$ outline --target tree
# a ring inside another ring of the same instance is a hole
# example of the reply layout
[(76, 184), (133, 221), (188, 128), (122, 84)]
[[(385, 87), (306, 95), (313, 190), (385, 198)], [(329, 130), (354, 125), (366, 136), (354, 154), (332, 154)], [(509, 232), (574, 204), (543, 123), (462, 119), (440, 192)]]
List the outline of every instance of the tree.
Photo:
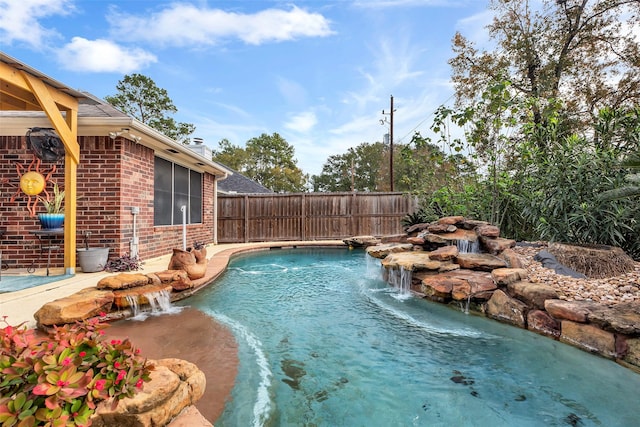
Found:
[(286, 140), (277, 133), (271, 135), (263, 134), (258, 137), (250, 139), (246, 144), (245, 148), (235, 145), (224, 139), (219, 142), (219, 148), (213, 152), (213, 160), (221, 163), (245, 175), (249, 178), (276, 192), (298, 192), (305, 191), (308, 177), (297, 166), (297, 162), (294, 158), (294, 147), (288, 144)]
[(248, 163), (248, 154), (245, 149), (239, 146), (233, 144), (227, 139), (225, 138), (218, 142), (219, 148), (215, 150), (213, 150), (212, 159), (232, 169), (239, 171), (245, 170)]
[(533, 10), (529, 1), (492, 0), (490, 7), (497, 13), (493, 22), (488, 28), (490, 36), (497, 44), (494, 51), (479, 51), (458, 32), (453, 39), (453, 49), (456, 55), (450, 62), (452, 66), (458, 107), (473, 104), (492, 82), (509, 81), (523, 102), (529, 100), (529, 112), (535, 125), (544, 122), (546, 104), (560, 98), (565, 100), (564, 107), (576, 130), (585, 130), (603, 107), (627, 108), (637, 104), (640, 99), (640, 46), (632, 31), (639, 23), (640, 0), (543, 0), (541, 9)]
[(306, 183), (308, 178), (297, 165), (297, 161), (294, 157), (295, 149), (283, 138), (277, 133), (270, 135), (264, 133), (257, 137), (251, 139), (246, 143), (247, 165), (245, 171), (246, 175), (264, 186), (276, 192), (299, 192), (306, 190)]
[(314, 175), (311, 179), (313, 191), (334, 192), (357, 191), (378, 191), (380, 182), (383, 177), (380, 171), (383, 159), (384, 145), (378, 142), (372, 144), (364, 142), (354, 148), (349, 148), (346, 153), (330, 156), (324, 164), (320, 175)]
[(173, 114), (178, 111), (165, 89), (159, 88), (151, 78), (135, 73), (130, 75), (126, 75), (116, 86), (118, 93), (112, 96), (106, 96), (105, 100), (118, 109), (157, 130), (167, 136), (181, 143), (189, 143), (189, 137), (195, 130), (195, 126), (189, 123), (177, 122), (167, 114)]

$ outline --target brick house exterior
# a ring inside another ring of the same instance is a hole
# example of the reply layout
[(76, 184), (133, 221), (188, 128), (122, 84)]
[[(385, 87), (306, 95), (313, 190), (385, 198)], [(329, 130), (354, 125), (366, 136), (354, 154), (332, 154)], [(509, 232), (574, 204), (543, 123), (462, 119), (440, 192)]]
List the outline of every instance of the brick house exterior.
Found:
[[(154, 162), (157, 157), (202, 175), (202, 217), (200, 222), (186, 225), (186, 242), (189, 247), (195, 242), (216, 243), (216, 228), (217, 180), (225, 179), (231, 172), (224, 167), (195, 153), (186, 146), (177, 143), (89, 94), (80, 101), (78, 113), (78, 142), (80, 146), (80, 160), (77, 171), (76, 247), (81, 248), (85, 246), (84, 232), (90, 232), (89, 247), (110, 247), (110, 260), (131, 253), (134, 234), (134, 221), (138, 240), (137, 252), (141, 260), (168, 254), (175, 248), (183, 248), (183, 225), (154, 225)], [(4, 233), (0, 242), (3, 262), (14, 268), (29, 267), (35, 259), (35, 267), (44, 267), (47, 258), (41, 255), (38, 239), (29, 232), (40, 229), (39, 218), (30, 216), (27, 210), (28, 197), (20, 192), (13, 203), (9, 200), (19, 188), (19, 172), (16, 164), (21, 164), (25, 172), (34, 158), (27, 146), (26, 132), (33, 127), (51, 127), (42, 112), (2, 111), (0, 117), (0, 228)], [(64, 184), (64, 159), (57, 163), (51, 181)], [(51, 266), (63, 267), (63, 249), (53, 252)], [(54, 165), (42, 162), (39, 170), (46, 175)], [(140, 212), (134, 215), (132, 207), (138, 207)]]

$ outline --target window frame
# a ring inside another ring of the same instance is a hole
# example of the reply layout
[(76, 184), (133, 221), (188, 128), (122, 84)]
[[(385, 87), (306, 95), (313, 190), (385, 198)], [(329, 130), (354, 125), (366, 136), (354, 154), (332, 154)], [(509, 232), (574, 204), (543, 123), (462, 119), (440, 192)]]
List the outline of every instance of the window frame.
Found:
[(181, 206), (185, 205), (187, 210), (186, 225), (192, 225), (203, 224), (204, 200), (203, 190), (204, 186), (204, 173), (203, 173), (157, 155), (154, 158), (154, 227), (183, 225), (182, 218)]

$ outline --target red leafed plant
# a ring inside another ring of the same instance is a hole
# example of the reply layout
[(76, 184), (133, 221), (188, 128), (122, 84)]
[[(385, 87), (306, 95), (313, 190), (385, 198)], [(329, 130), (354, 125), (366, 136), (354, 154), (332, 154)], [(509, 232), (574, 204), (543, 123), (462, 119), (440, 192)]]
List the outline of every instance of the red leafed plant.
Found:
[(143, 387), (153, 369), (132, 345), (128, 339), (107, 341), (103, 336), (104, 329), (109, 326), (95, 319), (55, 328), (51, 335), (45, 336), (23, 325), (13, 326), (7, 324), (6, 317), (1, 320), (6, 326), (0, 329), (0, 423), (1, 427), (52, 426), (89, 426), (98, 402), (112, 398), (114, 407), (123, 398), (132, 396)]

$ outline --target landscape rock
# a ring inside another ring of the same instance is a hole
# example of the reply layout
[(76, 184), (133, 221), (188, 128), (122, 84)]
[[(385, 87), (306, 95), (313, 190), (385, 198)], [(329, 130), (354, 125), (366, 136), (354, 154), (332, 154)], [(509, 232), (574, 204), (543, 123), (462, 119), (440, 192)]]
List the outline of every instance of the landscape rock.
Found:
[(560, 322), (554, 319), (546, 312), (542, 310), (532, 310), (527, 313), (527, 325), (528, 329), (534, 332), (557, 339), (561, 335)]
[(486, 300), (491, 298), (492, 292), (497, 288), (492, 279), (489, 273), (483, 272), (464, 270), (455, 270), (444, 273), (423, 277), (421, 285), (422, 292), (426, 295), (433, 296), (443, 300), (453, 299), (458, 300), (464, 300), (470, 297), (477, 299)]
[(397, 234), (395, 235), (388, 235), (382, 236), (380, 240), (381, 244), (396, 243), (406, 243), (407, 235), (405, 234)]
[(99, 427), (158, 427), (166, 425), (186, 408), (193, 405), (203, 395), (206, 384), (206, 379), (204, 373), (191, 363), (180, 359), (164, 359), (153, 362), (155, 369), (150, 373), (151, 381), (144, 384), (144, 389), (132, 397), (120, 400), (116, 408), (112, 409), (110, 400), (100, 403), (97, 408), (92, 418), (92, 426)]
[(456, 261), (462, 268), (474, 270), (491, 271), (497, 268), (506, 268), (507, 266), (505, 261), (493, 255), (481, 253), (462, 253), (457, 256)]
[(478, 236), (474, 231), (470, 230), (461, 229), (457, 229), (453, 232), (439, 233), (438, 234), (432, 233), (427, 233), (423, 236), (425, 240), (434, 243), (441, 243), (449, 245), (454, 244), (459, 241), (463, 241), (474, 242), (478, 240)]
[(504, 259), (507, 263), (507, 267), (512, 268), (525, 268), (524, 262), (521, 256), (515, 252), (512, 248), (507, 248), (501, 252), (499, 256)]
[(442, 223), (436, 223), (432, 224), (429, 224), (426, 228), (426, 230), (430, 233), (440, 234), (441, 233), (450, 233), (454, 232), (458, 229), (455, 225)]
[(386, 257), (389, 253), (407, 252), (412, 250), (413, 245), (408, 243), (401, 244), (394, 243), (390, 244), (383, 244), (372, 246), (366, 248), (366, 253), (371, 256), (375, 258), (382, 259)]
[(556, 300), (558, 296), (555, 290), (551, 287), (546, 285), (526, 282), (527, 281), (520, 281), (509, 284), (507, 288), (511, 296), (516, 298), (519, 300), (524, 302), (528, 305), (537, 309), (545, 310), (545, 300)]
[(603, 330), (594, 325), (573, 322), (568, 320), (561, 321), (561, 332), (560, 341), (567, 343), (587, 351), (598, 354), (604, 357), (611, 358), (615, 358), (616, 354), (615, 347), (615, 338), (614, 334)]
[(526, 324), (525, 315), (527, 307), (524, 303), (507, 295), (506, 293), (501, 290), (496, 290), (493, 294), (491, 298), (487, 303), (486, 308), (486, 312), (487, 316), (505, 323), (508, 323), (521, 328), (525, 328)]
[(498, 237), (495, 238), (491, 237), (480, 236), (479, 238), (482, 245), (488, 253), (495, 255), (501, 253), (507, 249), (515, 247), (516, 241), (511, 239), (507, 239)]
[(547, 312), (553, 317), (559, 320), (568, 320), (573, 322), (586, 323), (592, 310), (593, 309), (597, 308), (597, 304), (591, 302), (577, 301), (566, 301), (558, 299), (554, 300), (546, 300), (544, 307)]
[(372, 246), (376, 245), (380, 243), (380, 239), (373, 236), (356, 236), (342, 240), (347, 246), (354, 247), (365, 247)]
[(121, 289), (125, 289), (145, 285), (150, 283), (150, 278), (144, 274), (138, 273), (120, 273), (114, 276), (108, 276), (100, 279), (96, 285), (97, 289), (108, 289), (112, 290)]
[(422, 280), (421, 289), (426, 298), (435, 301), (445, 303), (451, 300), (451, 293), (454, 285), (461, 285), (465, 283), (463, 280), (451, 277), (431, 276), (432, 277), (427, 277)]
[(589, 322), (596, 325), (605, 330), (618, 333), (635, 336), (640, 336), (640, 302), (635, 301), (628, 303), (621, 303), (613, 307), (600, 305), (591, 309), (588, 318)]
[(437, 223), (454, 225), (458, 223), (461, 223), (466, 219), (462, 216), (448, 216), (446, 217), (438, 218)]
[(465, 218), (459, 223), (460, 227), (468, 230), (472, 230), (478, 227), (486, 225), (490, 225), (490, 223), (485, 221), (477, 220), (466, 218)]
[(475, 231), (478, 236), (494, 238), (496, 238), (500, 236), (500, 230), (497, 226), (486, 224), (484, 225), (480, 225), (476, 227), (475, 226)]
[(411, 243), (413, 245), (423, 245), (425, 242), (424, 238), (415, 236), (417, 237), (409, 237), (406, 239), (407, 243)]
[(397, 253), (391, 253), (381, 260), (381, 265), (386, 269), (393, 268), (395, 269), (402, 268), (407, 271), (430, 270), (437, 270), (441, 267), (442, 262), (430, 259), (430, 253), (426, 252), (401, 252)]
[(448, 245), (449, 246), (444, 246), (437, 249), (429, 253), (429, 257), (434, 260), (442, 261), (446, 261), (451, 260), (457, 257), (459, 253), (459, 251), (456, 246)]
[(497, 285), (505, 286), (518, 281), (522, 280), (526, 280), (528, 276), (527, 270), (519, 268), (497, 268), (491, 271), (492, 278)]
[(101, 313), (110, 311), (114, 301), (114, 295), (112, 291), (106, 290), (99, 290), (95, 288), (86, 288), (66, 297), (45, 303), (34, 315), (37, 324), (41, 326), (48, 326), (59, 325), (81, 321), (88, 318), (97, 316)]
[(628, 364), (632, 366), (637, 370), (640, 370), (640, 338), (631, 338), (625, 340), (625, 346), (626, 348), (622, 360)]
[(415, 224), (410, 226), (405, 230), (408, 235), (412, 235), (413, 234), (421, 231), (429, 227), (430, 223), (418, 223), (420, 224)]

